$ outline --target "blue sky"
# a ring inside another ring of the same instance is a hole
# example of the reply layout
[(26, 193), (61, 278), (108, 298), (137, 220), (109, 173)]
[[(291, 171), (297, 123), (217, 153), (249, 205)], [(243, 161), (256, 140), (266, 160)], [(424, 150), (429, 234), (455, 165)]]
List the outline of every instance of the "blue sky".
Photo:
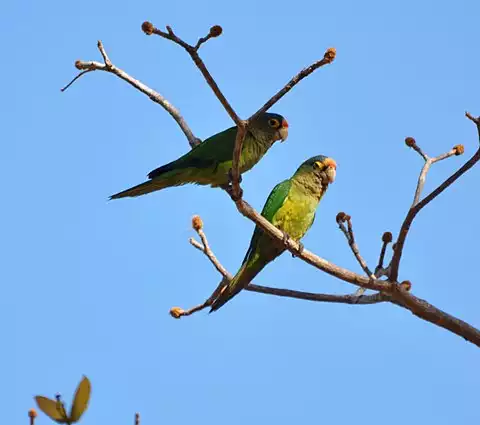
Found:
[[(479, 1), (325, 2), (177, 2), (42, 2), (5, 0), (0, 6), (3, 65), (0, 107), (3, 124), (0, 168), (4, 199), (1, 215), (2, 294), (0, 301), (2, 383), (3, 423), (25, 424), (35, 394), (52, 395), (59, 390), (69, 400), (82, 374), (88, 375), (93, 385), (92, 402), (81, 423), (133, 423), (134, 412), (140, 411), (143, 425), (177, 421), (215, 424), (272, 423), (340, 423), (399, 424), (408, 423), (467, 424), (478, 422), (479, 352), (475, 346), (392, 305), (356, 306), (317, 304), (244, 292), (215, 315), (202, 313), (175, 322), (167, 313), (172, 306), (189, 307), (203, 300), (217, 284), (220, 277), (203, 256), (189, 245), (191, 215), (200, 214), (213, 249), (231, 273), (240, 265), (254, 225), (240, 216), (223, 192), (202, 187), (175, 188), (140, 198), (106, 202), (109, 195), (141, 182), (149, 171), (185, 153), (189, 146), (173, 120), (159, 106), (112, 75), (97, 73), (87, 75), (63, 94), (59, 89), (75, 75), (74, 60), (100, 60), (95, 41), (102, 39), (113, 63), (161, 92), (181, 110), (194, 132), (202, 139), (232, 124), (185, 52), (163, 39), (144, 36), (139, 27), (147, 19), (160, 27), (169, 24), (185, 39), (193, 42), (215, 24), (223, 25), (224, 34), (201, 49), (202, 57), (241, 117), (249, 116), (300, 69), (321, 57), (327, 47), (337, 47), (337, 61), (309, 77), (271, 109), (286, 116), (291, 126), (288, 142), (275, 146), (255, 169), (244, 176), (245, 199), (260, 210), (273, 185), (291, 175), (304, 159), (321, 153), (338, 160), (337, 180), (321, 204), (316, 222), (304, 241), (306, 247), (339, 265), (359, 270), (334, 220), (338, 210), (351, 213), (360, 247), (367, 260), (374, 266), (384, 230), (396, 233), (410, 203), (422, 160), (403, 145), (404, 137), (412, 135), (429, 154), (437, 155), (463, 142), (467, 154), (433, 166), (425, 188), (432, 189), (476, 150), (476, 128), (463, 117), (465, 109), (480, 116), (478, 36)], [(414, 294), (479, 327), (478, 280), (471, 268), (478, 260), (478, 184), (480, 168), (475, 168), (419, 215), (409, 237), (400, 278), (412, 280)], [(286, 254), (264, 270), (256, 283), (318, 292), (349, 293), (355, 288), (321, 273)], [(50, 423), (42, 415), (36, 425)]]

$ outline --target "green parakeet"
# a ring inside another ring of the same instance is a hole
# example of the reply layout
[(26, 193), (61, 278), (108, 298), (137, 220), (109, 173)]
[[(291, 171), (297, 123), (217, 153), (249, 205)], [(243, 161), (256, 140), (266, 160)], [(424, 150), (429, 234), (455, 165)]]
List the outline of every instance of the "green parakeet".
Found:
[[(262, 216), (284, 233), (284, 243), (289, 237), (298, 242), (306, 233), (313, 223), (317, 207), (328, 187), (335, 179), (336, 173), (336, 162), (331, 158), (324, 156), (316, 156), (307, 160), (300, 166), (292, 177), (276, 185), (269, 195), (262, 212)], [(286, 249), (284, 245), (275, 241), (257, 226), (253, 234), (250, 245), (240, 269), (213, 303), (210, 312), (216, 311), (250, 283), (257, 274), (267, 265), (283, 253)], [(300, 244), (301, 250), (304, 247)]]
[[(110, 199), (116, 199), (126, 197), (134, 197), (142, 195), (169, 187), (182, 185), (190, 183), (215, 187), (228, 184), (229, 180), (229, 172), (232, 167), (233, 152), (237, 130), (236, 125), (209, 138), (178, 159), (152, 171), (147, 175), (150, 180), (126, 190), (111, 196)], [(288, 123), (281, 115), (270, 113), (263, 113), (250, 124), (244, 141), (239, 165), (241, 174), (247, 171), (258, 163), (275, 141), (280, 140), (284, 141), (288, 136)]]

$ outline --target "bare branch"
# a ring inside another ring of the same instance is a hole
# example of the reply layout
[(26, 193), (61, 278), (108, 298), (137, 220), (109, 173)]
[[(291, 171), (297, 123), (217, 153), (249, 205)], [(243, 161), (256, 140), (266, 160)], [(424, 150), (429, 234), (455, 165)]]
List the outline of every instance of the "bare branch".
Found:
[[(398, 238), (395, 244), (394, 252), (390, 266), (391, 267), (390, 278), (393, 281), (397, 281), (398, 277), (399, 267), (404, 246), (411, 224), (418, 213), (428, 204), (476, 164), (480, 159), (480, 146), (475, 153), (465, 164), (422, 200), (413, 205), (408, 212), (399, 232)], [(449, 153), (437, 157), (437, 162), (453, 155), (463, 155), (464, 149), (462, 145), (457, 145)], [(480, 119), (472, 117), (467, 111), (466, 116), (476, 124), (480, 141)]]
[(177, 108), (175, 107), (160, 94), (147, 86), (138, 80), (132, 77), (124, 71), (112, 64), (100, 40), (97, 45), (105, 62), (103, 63), (92, 61), (76, 61), (75, 64), (76, 68), (83, 71), (72, 80), (67, 86), (61, 90), (64, 91), (83, 75), (88, 72), (100, 70), (111, 73), (117, 76), (128, 83), (135, 88), (149, 97), (153, 101), (163, 107), (175, 120), (187, 138), (191, 147), (194, 147), (200, 143), (200, 139), (196, 138)]
[[(236, 113), (222, 92), (206, 67), (204, 63), (198, 54), (199, 47), (209, 38), (220, 35), (222, 31), (221, 31), (216, 35), (211, 35), (216, 27), (221, 28), (218, 26), (212, 27), (210, 31), (209, 37), (201, 38), (195, 47), (187, 43), (177, 36), (171, 27), (167, 26), (167, 33), (157, 28), (152, 24), (148, 22), (144, 22), (141, 27), (147, 35), (155, 34), (172, 41), (185, 49), (192, 59), (219, 100), (222, 104), (229, 115), (234, 122), (239, 126), (241, 120)], [(145, 30), (146, 27), (148, 31)]]
[(140, 425), (140, 415), (139, 413), (135, 413), (135, 425)]
[[(372, 279), (376, 279), (376, 277), (371, 271), (368, 266), (366, 262), (361, 255), (357, 244), (356, 243), (354, 235), (353, 228), (350, 215), (341, 212), (336, 215), (336, 220), (339, 227), (344, 234), (351, 249), (355, 257), (367, 276)], [(347, 223), (348, 229), (345, 226), (345, 222)]]
[[(265, 294), (311, 301), (322, 302), (367, 305), (390, 301), (391, 297), (385, 294), (379, 293), (367, 296), (362, 296), (358, 293), (345, 295), (325, 294), (314, 293), (287, 289), (269, 287), (257, 285), (251, 283), (244, 289), (247, 291), (261, 293)], [(203, 253), (210, 261), (222, 276), (222, 280), (210, 297), (202, 303), (187, 310), (177, 307), (173, 307), (170, 311), (171, 316), (177, 319), (184, 316), (188, 316), (209, 307), (218, 296), (226, 285), (233, 277), (223, 266), (216, 257), (210, 247), (206, 236), (203, 230), (203, 224), (199, 216), (195, 216), (192, 220), (193, 227), (203, 242), (201, 243), (192, 238), (188, 239), (191, 245)]]
[(392, 242), (393, 238), (392, 233), (390, 232), (385, 232), (382, 237), (382, 246), (377, 267), (375, 269), (375, 275), (379, 278), (388, 275), (388, 270), (384, 268), (384, 262), (386, 251), (388, 244)]
[(248, 119), (251, 120), (270, 109), (277, 102), (297, 84), (303, 79), (308, 76), (316, 70), (321, 67), (325, 65), (329, 64), (333, 62), (336, 56), (336, 52), (335, 48), (329, 48), (325, 53), (322, 59), (314, 63), (308, 67), (303, 69), (296, 75), (280, 90), (270, 99), (254, 114)]
[(391, 295), (393, 299), (399, 305), (409, 310), (415, 315), (438, 326), (446, 329), (460, 336), (466, 340), (480, 347), (480, 331), (467, 323), (439, 309), (422, 299), (418, 298), (406, 291), (400, 289)]

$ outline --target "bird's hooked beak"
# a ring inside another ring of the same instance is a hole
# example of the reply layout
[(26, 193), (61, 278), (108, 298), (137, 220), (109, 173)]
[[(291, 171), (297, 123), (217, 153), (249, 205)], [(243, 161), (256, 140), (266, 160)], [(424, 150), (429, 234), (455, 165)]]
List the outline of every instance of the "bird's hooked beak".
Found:
[(333, 183), (335, 181), (336, 175), (336, 169), (337, 165), (335, 161), (331, 158), (327, 158), (324, 162), (324, 163), (326, 167), (325, 172), (328, 179), (329, 183)]
[(283, 118), (281, 125), (281, 126), (278, 130), (278, 134), (279, 132), (281, 142), (283, 142), (287, 139), (288, 135), (288, 126), (289, 128), (288, 122), (284, 119)]

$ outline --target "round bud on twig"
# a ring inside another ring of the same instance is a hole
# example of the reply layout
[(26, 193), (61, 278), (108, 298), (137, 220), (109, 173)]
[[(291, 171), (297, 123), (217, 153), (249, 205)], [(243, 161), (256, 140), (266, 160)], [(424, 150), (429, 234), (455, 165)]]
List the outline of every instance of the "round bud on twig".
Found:
[(336, 222), (339, 224), (345, 222), (347, 218), (347, 214), (343, 212), (339, 212), (336, 216)]
[(143, 31), (146, 35), (152, 35), (154, 30), (154, 28), (153, 24), (147, 21), (143, 22), (141, 27)]
[(416, 144), (416, 142), (414, 138), (412, 137), (406, 137), (405, 140), (405, 144), (409, 147), (411, 148), (415, 146)]
[(172, 317), (176, 319), (178, 319), (183, 315), (184, 311), (182, 308), (178, 307), (174, 307), (172, 308), (171, 308), (170, 312), (169, 312)]
[(391, 243), (393, 239), (392, 233), (390, 232), (385, 232), (382, 237), (382, 242), (387, 243)]
[(406, 280), (406, 281), (401, 282), (399, 286), (400, 286), (400, 288), (408, 292), (409, 291), (411, 290), (412, 284), (410, 281)]
[(463, 145), (461, 144), (454, 146), (455, 154), (457, 156), (462, 155), (464, 153), (465, 149)]
[(328, 48), (324, 55), (324, 60), (331, 62), (336, 58), (336, 49), (334, 48)]
[(82, 68), (82, 62), (81, 60), (77, 60), (74, 65), (77, 69), (81, 70)]
[(192, 217), (192, 226), (195, 231), (197, 231), (197, 232), (203, 228), (203, 222), (200, 216), (198, 215), (196, 215)]
[(35, 418), (37, 417), (37, 413), (35, 409), (31, 408), (33, 409), (30, 409), (28, 412), (28, 416), (31, 418)]
[(217, 37), (221, 35), (223, 31), (222, 27), (218, 25), (215, 25), (210, 28), (209, 35), (212, 37)]

